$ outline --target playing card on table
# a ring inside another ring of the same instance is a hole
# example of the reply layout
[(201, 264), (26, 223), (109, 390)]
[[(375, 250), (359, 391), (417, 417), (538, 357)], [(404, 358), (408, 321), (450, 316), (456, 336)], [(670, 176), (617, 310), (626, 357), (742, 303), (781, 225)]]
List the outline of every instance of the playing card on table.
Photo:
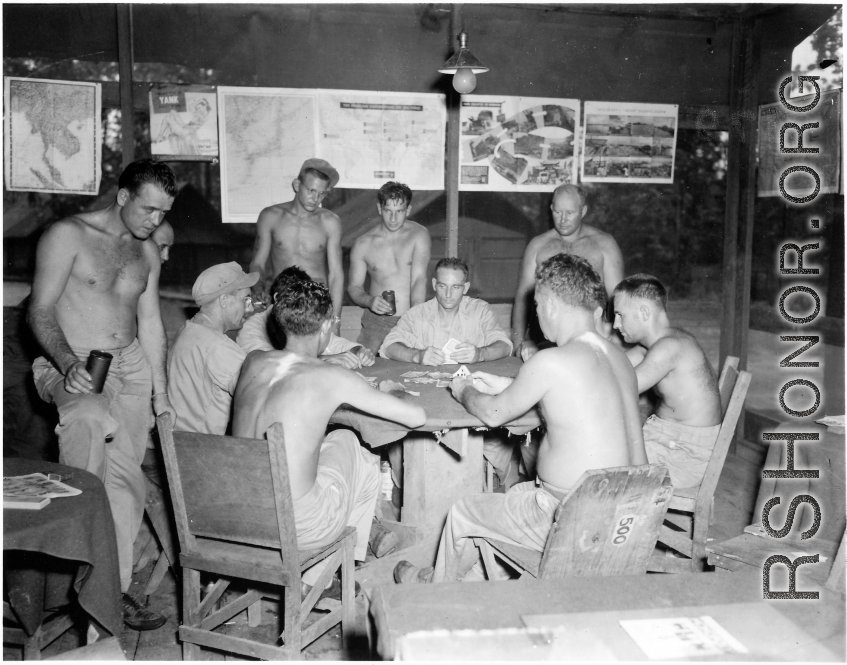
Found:
[(401, 375), (401, 377), (406, 378), (415, 378), (427, 375), (427, 372), (423, 371), (409, 371)]
[(462, 365), (453, 375), (454, 378), (467, 378), (471, 374), (466, 366)]
[(452, 374), (448, 372), (431, 371), (426, 373), (428, 377), (438, 380), (449, 380), (452, 378)]
[(445, 356), (445, 360), (444, 364), (457, 364), (459, 363), (451, 358), (452, 354), (456, 349), (460, 343), (459, 341), (454, 338), (450, 338), (441, 350)]
[(451, 382), (448, 380), (437, 380), (436, 387), (439, 388), (444, 388), (449, 387)]

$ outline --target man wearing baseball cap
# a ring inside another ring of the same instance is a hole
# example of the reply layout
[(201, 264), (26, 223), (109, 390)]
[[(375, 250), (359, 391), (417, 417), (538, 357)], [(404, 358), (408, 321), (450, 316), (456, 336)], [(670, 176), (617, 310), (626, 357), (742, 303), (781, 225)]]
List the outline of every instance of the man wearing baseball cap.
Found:
[[(328, 286), (332, 301), (332, 312), (335, 319), (335, 333), (338, 333), (344, 291), (341, 243), (341, 222), (337, 215), (321, 207), (322, 201), (339, 180), (339, 173), (326, 160), (311, 158), (304, 162), (297, 177), (291, 182), (296, 197), (291, 201), (270, 206), (262, 210), (257, 220), (256, 239), (250, 270), (259, 273), (260, 281), (253, 287), (253, 297), (265, 302), (266, 277), (277, 275), (284, 269), (296, 265), (303, 269), (311, 279)], [(266, 273), (266, 264), (269, 257), (271, 261), (270, 272)]]
[(246, 352), (224, 333), (241, 328), (247, 315), (252, 311), (251, 289), (260, 278), (257, 272), (245, 273), (236, 262), (214, 265), (202, 272), (194, 283), (192, 295), (200, 310), (181, 330), (170, 351), (168, 361), (168, 391), (175, 414), (175, 430), (224, 435), (229, 421), (231, 403)]

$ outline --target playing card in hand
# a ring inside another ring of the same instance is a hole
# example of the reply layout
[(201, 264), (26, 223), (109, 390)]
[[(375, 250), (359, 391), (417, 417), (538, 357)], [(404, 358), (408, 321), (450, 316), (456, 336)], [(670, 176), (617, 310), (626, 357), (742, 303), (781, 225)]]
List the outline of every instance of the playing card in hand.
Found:
[(467, 378), (471, 374), (465, 365), (462, 365), (453, 375), (454, 378)]
[(459, 346), (460, 342), (454, 338), (450, 338), (447, 342), (442, 349), (442, 353), (444, 354), (445, 358), (444, 364), (458, 364), (458, 362), (452, 359), (452, 354), (456, 349)]

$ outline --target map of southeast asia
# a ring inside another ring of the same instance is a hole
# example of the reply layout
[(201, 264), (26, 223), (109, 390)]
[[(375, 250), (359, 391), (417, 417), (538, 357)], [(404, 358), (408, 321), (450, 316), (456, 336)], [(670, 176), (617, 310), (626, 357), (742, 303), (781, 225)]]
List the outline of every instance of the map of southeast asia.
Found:
[(298, 176), (300, 167), (305, 160), (316, 155), (316, 106), (315, 91), (298, 89), (231, 87), (218, 87), (219, 141), (221, 169), (222, 217), (226, 223), (255, 223), (261, 210), (267, 206), (290, 200), (293, 196), (291, 183)]
[(11, 77), (4, 77), (4, 92), (6, 103), (4, 156), (5, 160), (5, 184), (8, 191), (32, 191), (50, 193), (97, 195), (100, 181), (102, 136), (101, 113), (101, 85), (94, 83)]

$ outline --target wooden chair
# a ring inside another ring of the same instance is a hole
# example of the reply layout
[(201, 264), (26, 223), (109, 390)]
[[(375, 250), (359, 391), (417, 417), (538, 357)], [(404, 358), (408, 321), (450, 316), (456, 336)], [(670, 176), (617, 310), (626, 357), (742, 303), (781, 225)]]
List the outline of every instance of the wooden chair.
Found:
[[(278, 422), (269, 429), (267, 441), (173, 431), (171, 414), (164, 414), (157, 419), (177, 527), (183, 573), (183, 620), (179, 630), (185, 660), (195, 659), (199, 645), (266, 660), (301, 659), (301, 650), (340, 621), (344, 640), (348, 643), (355, 615), (354, 582), (354, 561), (355, 529), (348, 526), (332, 544), (318, 550), (298, 551), (282, 425)], [(256, 625), (262, 597), (281, 601), (284, 607), (283, 646), (270, 645), (213, 631), (246, 608), (251, 625)], [(342, 605), (304, 628), (304, 621), (340, 565), (342, 573)], [(329, 563), (305, 599), (301, 599), (301, 572), (326, 559)], [(248, 591), (213, 611), (232, 579), (246, 580)], [(200, 595), (200, 571), (207, 572), (219, 578), (201, 602)]]
[[(657, 553), (650, 559), (648, 570), (652, 572), (702, 572), (707, 562), (706, 542), (709, 526), (713, 515), (715, 490), (720, 477), (729, 446), (734, 436), (736, 427), (751, 380), (751, 373), (738, 370), (739, 358), (727, 356), (719, 380), (723, 419), (713, 452), (700, 485), (692, 488), (675, 489), (664, 524), (661, 529), (658, 540), (663, 545), (681, 554), (684, 558)], [(671, 529), (668, 523), (681, 530)]]
[(8, 602), (3, 601), (3, 642), (21, 647), (23, 651), (23, 660), (41, 660), (41, 651), (74, 626), (74, 618), (66, 608), (53, 612), (45, 612), (42, 622), (31, 636), (26, 633)]
[(558, 578), (568, 576), (603, 576), (641, 574), (645, 572), (673, 491), (667, 468), (661, 465), (637, 466), (590, 470), (585, 472), (575, 486), (562, 500), (556, 511), (552, 528), (542, 553), (488, 538), (473, 538), (479, 548), (487, 576), (492, 579), (495, 555), (520, 572), (538, 578)]

